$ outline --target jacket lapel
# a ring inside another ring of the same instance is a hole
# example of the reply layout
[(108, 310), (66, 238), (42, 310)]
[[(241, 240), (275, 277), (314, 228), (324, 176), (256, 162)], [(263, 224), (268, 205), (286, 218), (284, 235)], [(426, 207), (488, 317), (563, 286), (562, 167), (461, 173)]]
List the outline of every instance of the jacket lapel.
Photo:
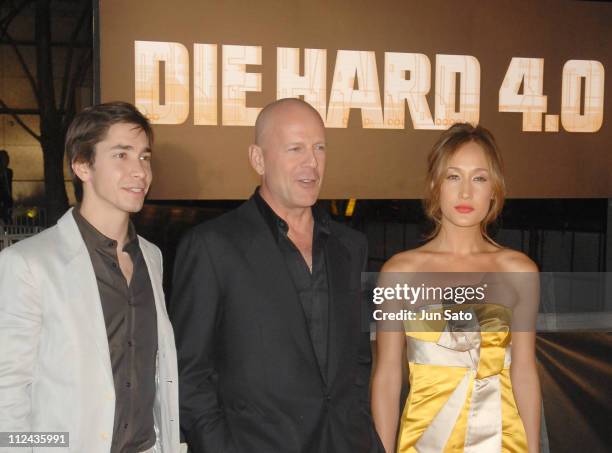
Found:
[(163, 288), (160, 279), (161, 274), (155, 270), (161, 269), (161, 264), (157, 258), (150, 251), (148, 245), (139, 237), (139, 243), (146, 266), (153, 290), (156, 312), (158, 335), (158, 346), (160, 354), (165, 354), (166, 350), (166, 346), (164, 342), (166, 330), (165, 328), (168, 317), (163, 294)]
[(154, 409), (155, 428), (158, 433), (158, 447), (160, 440), (163, 444), (163, 448), (171, 444), (171, 420), (164, 420), (165, 414), (175, 412), (170, 406), (168, 393), (169, 387), (176, 384), (172, 382), (176, 379), (173, 372), (168, 373), (165, 364), (170, 363), (176, 363), (175, 349), (174, 344), (168, 346), (167, 342), (172, 341), (173, 337), (172, 332), (168, 332), (168, 318), (161, 278), (162, 273), (156, 270), (161, 269), (162, 264), (157, 258), (147, 243), (139, 237), (139, 243), (152, 286), (156, 311), (158, 344), (158, 355), (156, 363), (156, 405)]
[(296, 290), (281, 253), (268, 227), (257, 209), (255, 202), (252, 198), (245, 204), (243, 213), (247, 218), (252, 227), (248, 236), (242, 238), (247, 240), (246, 257), (252, 269), (254, 280), (258, 285), (262, 294), (268, 295), (266, 302), (270, 304), (270, 309), (276, 313), (289, 330), (295, 341), (301, 355), (318, 370), (321, 379), (325, 381), (319, 366), (311, 339), (305, 315)]
[(69, 300), (76, 302), (74, 306), (82, 319), (84, 328), (95, 344), (100, 358), (102, 367), (109, 380), (110, 384), (114, 386), (108, 341), (104, 317), (97, 283), (92, 263), (87, 249), (72, 214), (72, 208), (58, 221), (58, 228), (62, 239), (65, 243), (65, 249), (68, 255), (66, 274), (70, 280), (67, 285)]

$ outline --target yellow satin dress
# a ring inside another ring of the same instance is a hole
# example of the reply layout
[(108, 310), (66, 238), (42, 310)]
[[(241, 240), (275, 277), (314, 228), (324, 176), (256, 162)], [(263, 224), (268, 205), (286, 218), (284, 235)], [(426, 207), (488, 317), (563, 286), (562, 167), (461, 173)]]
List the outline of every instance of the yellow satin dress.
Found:
[(471, 323), (440, 320), (406, 321), (405, 326), (409, 367), (410, 390), (401, 420), (397, 451), (403, 453), (444, 453), (455, 452), (478, 453), (528, 453), (525, 431), (513, 395), (509, 369), (511, 358), (510, 310), (503, 306), (494, 304), (468, 304), (460, 306), (439, 306), (426, 311), (442, 313), (449, 308), (454, 311), (470, 311), (474, 315)]

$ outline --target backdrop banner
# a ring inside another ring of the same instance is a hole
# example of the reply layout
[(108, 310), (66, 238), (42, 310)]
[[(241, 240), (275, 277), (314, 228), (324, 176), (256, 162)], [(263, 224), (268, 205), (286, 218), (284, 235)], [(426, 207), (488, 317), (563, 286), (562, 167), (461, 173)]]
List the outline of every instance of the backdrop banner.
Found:
[(124, 100), (135, 103), (154, 123), (156, 136), (154, 156), (155, 180), (151, 196), (156, 199), (242, 199), (250, 196), (258, 178), (247, 161), (247, 147), (253, 140), (253, 123), (262, 106), (280, 97), (302, 97), (320, 112), (328, 130), (328, 164), (322, 198), (419, 198), (422, 194), (426, 155), (440, 132), (458, 120), (479, 123), (493, 131), (504, 155), (510, 198), (612, 197), (612, 127), (606, 115), (611, 111), (612, 90), (605, 72), (612, 70), (612, 4), (605, 2), (555, 1), (384, 1), (376, 3), (344, 0), (257, 1), (225, 0), (221, 2), (149, 0), (100, 0), (98, 21), (100, 66), (98, 83), (101, 101)]

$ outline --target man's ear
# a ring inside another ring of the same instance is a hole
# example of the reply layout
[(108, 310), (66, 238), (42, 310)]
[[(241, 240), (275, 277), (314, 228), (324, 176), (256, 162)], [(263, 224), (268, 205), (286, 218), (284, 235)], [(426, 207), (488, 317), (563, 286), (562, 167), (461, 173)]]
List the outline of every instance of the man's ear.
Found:
[(82, 182), (86, 182), (90, 180), (92, 171), (91, 165), (87, 162), (83, 161), (73, 161), (71, 164), (72, 171)]
[(251, 165), (256, 172), (261, 176), (264, 174), (264, 168), (265, 170), (263, 151), (261, 147), (255, 144), (251, 144), (249, 147), (249, 160)]

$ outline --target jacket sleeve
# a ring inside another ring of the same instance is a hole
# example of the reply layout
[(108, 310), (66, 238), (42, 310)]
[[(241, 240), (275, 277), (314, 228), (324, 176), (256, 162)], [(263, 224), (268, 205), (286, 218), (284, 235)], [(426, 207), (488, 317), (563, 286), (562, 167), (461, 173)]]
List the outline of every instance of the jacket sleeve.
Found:
[[(31, 431), (31, 390), (38, 351), (39, 338), (41, 333), (42, 315), (40, 295), (30, 268), (24, 257), (11, 246), (0, 253), (0, 432), (12, 431), (23, 432)], [(32, 450), (19, 448), (15, 450), (21, 453)], [(0, 448), (4, 452), (13, 450)]]
[[(365, 337), (361, 343), (358, 358), (360, 364), (365, 368), (364, 373), (367, 377), (368, 383), (371, 379), (372, 361), (370, 333), (370, 323), (372, 319), (372, 308), (370, 305), (368, 296), (362, 288), (360, 296), (362, 323), (362, 329), (365, 333)], [(384, 453), (384, 448), (376, 430), (372, 418), (369, 404), (366, 409), (369, 418), (370, 438), (370, 445), (367, 453)], [(368, 272), (368, 246), (367, 241), (364, 236), (361, 245), (361, 272)]]
[(180, 424), (192, 453), (219, 452), (223, 453), (233, 451), (232, 443), (221, 403), (218, 396), (218, 373), (216, 361), (218, 336), (217, 328), (221, 315), (221, 304), (222, 292), (216, 272), (214, 260), (209, 251), (202, 232), (197, 230), (191, 230), (181, 242), (176, 255), (170, 311), (176, 337), (179, 373)]
[[(364, 372), (367, 376), (367, 380), (369, 381), (372, 362), (370, 336), (370, 322), (372, 318), (372, 312), (368, 297), (363, 288), (360, 291), (360, 299), (361, 325), (362, 339), (358, 357), (359, 363), (364, 368)], [(365, 237), (360, 236), (361, 240), (359, 244), (360, 268), (362, 273), (367, 272), (368, 256), (368, 246)]]

